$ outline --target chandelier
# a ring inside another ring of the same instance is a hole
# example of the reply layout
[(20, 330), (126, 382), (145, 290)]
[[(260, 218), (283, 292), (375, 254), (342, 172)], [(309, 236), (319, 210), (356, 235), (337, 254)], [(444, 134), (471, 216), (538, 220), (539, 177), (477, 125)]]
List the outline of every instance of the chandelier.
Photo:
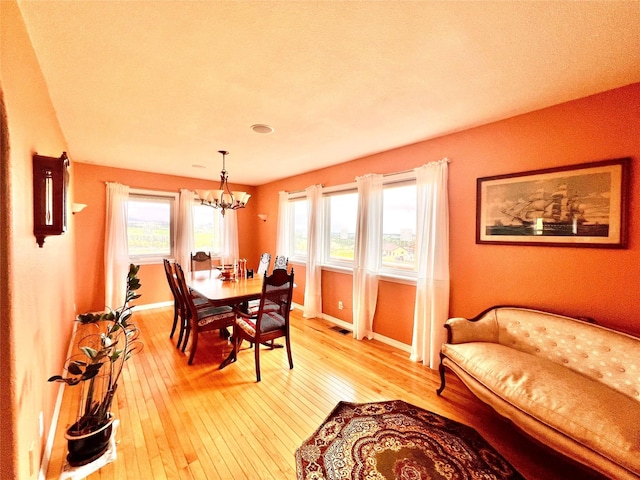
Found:
[(223, 158), (223, 167), (220, 174), (220, 182), (219, 189), (215, 190), (196, 190), (196, 193), (202, 204), (221, 210), (221, 214), (224, 216), (226, 210), (234, 210), (245, 207), (248, 202), (251, 195), (243, 191), (231, 191), (228, 184), (228, 177), (225, 165), (225, 158), (229, 151), (219, 151)]

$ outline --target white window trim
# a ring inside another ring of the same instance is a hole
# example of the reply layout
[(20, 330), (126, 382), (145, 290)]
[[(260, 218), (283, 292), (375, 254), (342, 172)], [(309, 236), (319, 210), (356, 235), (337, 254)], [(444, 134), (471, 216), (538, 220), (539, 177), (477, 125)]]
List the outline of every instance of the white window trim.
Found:
[[(129, 193), (129, 197), (151, 197), (172, 199), (173, 203), (171, 207), (171, 216), (170, 220), (171, 224), (170, 252), (168, 256), (171, 260), (175, 258), (177, 222), (177, 213), (179, 194), (176, 192), (161, 191), (144, 189), (130, 188)], [(140, 265), (162, 264), (165, 256), (154, 254), (149, 255), (135, 255), (129, 256), (130, 262)]]
[[(354, 182), (351, 183), (327, 188), (323, 190), (323, 207), (325, 210), (323, 230), (323, 234), (330, 234), (330, 219), (328, 203), (326, 199), (331, 196), (344, 194), (357, 193), (357, 184)], [(324, 269), (335, 269), (339, 271), (353, 271), (353, 260), (335, 260), (329, 258), (331, 239), (325, 236), (323, 244), (323, 248), (324, 250), (321, 255), (321, 267)]]
[[(413, 270), (396, 269), (388, 267), (382, 267), (379, 273), (379, 279), (386, 281), (411, 285), (415, 285), (417, 278), (417, 272)], [(321, 268), (326, 271), (349, 274), (353, 274), (353, 262), (347, 261), (328, 261), (327, 241), (325, 237), (325, 250), (322, 254)], [(406, 171), (396, 173), (384, 174), (383, 184), (383, 188), (391, 185), (404, 183), (409, 184), (417, 181), (415, 170), (411, 169)], [(347, 193), (357, 191), (357, 185), (355, 181), (350, 183), (332, 186), (323, 188), (323, 198), (335, 194)], [(306, 199), (306, 190), (293, 192), (288, 194), (288, 201)], [(291, 256), (290, 262), (302, 265), (306, 264), (306, 256)], [(328, 216), (326, 214), (325, 219), (324, 231), (328, 232)]]
[[(379, 276), (384, 277), (389, 279), (408, 280), (415, 282), (417, 278), (417, 271), (398, 268), (394, 268), (382, 265), (380, 269)], [(391, 186), (416, 185), (416, 176), (414, 171), (409, 172), (404, 172), (397, 174), (390, 175), (389, 180), (383, 182), (383, 188)]]
[(289, 202), (287, 213), (289, 217), (290, 232), (288, 232), (289, 236), (290, 253), (289, 254), (289, 261), (294, 262), (301, 263), (306, 265), (307, 261), (306, 251), (304, 255), (295, 253), (295, 226), (293, 206), (293, 202), (300, 201), (307, 201), (306, 191), (302, 191), (289, 194), (288, 202)]
[[(212, 249), (210, 250), (204, 249), (212, 255), (212, 260), (223, 262), (223, 242), (221, 237), (220, 241), (220, 251), (216, 251)], [(193, 207), (203, 206), (200, 200), (194, 200)], [(222, 226), (218, 222), (217, 228), (219, 229), (219, 233), (222, 238), (224, 234), (222, 231)], [(205, 204), (204, 207), (211, 209), (214, 215), (219, 211), (210, 207)], [(194, 252), (203, 249), (196, 246), (194, 242)], [(194, 241), (195, 239), (195, 230), (194, 232)]]

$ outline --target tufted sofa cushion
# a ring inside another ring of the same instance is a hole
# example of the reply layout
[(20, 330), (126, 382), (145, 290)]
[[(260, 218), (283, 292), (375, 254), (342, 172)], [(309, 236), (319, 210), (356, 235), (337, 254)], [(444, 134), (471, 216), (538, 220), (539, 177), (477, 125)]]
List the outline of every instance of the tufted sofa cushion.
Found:
[(500, 344), (480, 342), (472, 342), (454, 345), (445, 344), (442, 351), (449, 359), (471, 375), (493, 393), (544, 424), (572, 438), (588, 448), (598, 451), (614, 462), (625, 464), (640, 472), (640, 411), (638, 403), (622, 393), (604, 386), (599, 382), (545, 358), (534, 356)]
[(491, 314), (495, 316), (498, 327), (498, 343), (540, 357), (550, 360), (603, 383), (635, 400), (640, 402), (640, 340), (625, 334), (567, 317), (531, 310), (505, 307), (494, 309)]
[(481, 399), (525, 430), (532, 436), (568, 456), (614, 478), (640, 479), (640, 339), (629, 335), (575, 319), (546, 312), (516, 307), (494, 307), (475, 319), (454, 318), (447, 320), (448, 342), (442, 346), (440, 371), (442, 382), (438, 395), (444, 390), (444, 366), (449, 367)]

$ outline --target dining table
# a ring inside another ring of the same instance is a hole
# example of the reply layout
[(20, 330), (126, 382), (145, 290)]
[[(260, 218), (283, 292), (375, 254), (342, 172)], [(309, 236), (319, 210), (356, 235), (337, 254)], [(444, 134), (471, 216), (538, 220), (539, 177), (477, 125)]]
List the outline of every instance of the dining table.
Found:
[[(249, 301), (260, 299), (262, 292), (263, 282), (263, 278), (259, 276), (248, 278), (224, 279), (220, 276), (216, 275), (210, 276), (195, 276), (189, 283), (190, 289), (195, 293), (207, 299), (212, 304), (216, 306), (223, 306), (225, 305), (245, 309)], [(234, 347), (227, 358), (220, 364), (219, 369), (223, 369), (228, 365), (236, 360), (237, 354), (234, 341)]]
[(189, 282), (189, 287), (195, 292), (201, 296), (208, 299), (210, 303), (216, 306), (230, 305), (231, 306), (241, 305), (251, 300), (259, 299), (262, 292), (263, 278), (259, 276), (251, 278), (222, 279), (220, 276), (212, 275), (214, 276), (197, 276)]

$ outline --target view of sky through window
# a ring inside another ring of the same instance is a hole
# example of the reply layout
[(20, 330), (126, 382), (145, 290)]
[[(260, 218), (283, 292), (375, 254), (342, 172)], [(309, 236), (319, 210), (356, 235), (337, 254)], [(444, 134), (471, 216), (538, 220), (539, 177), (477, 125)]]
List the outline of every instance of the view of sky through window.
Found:
[(141, 199), (130, 198), (128, 202), (128, 219), (127, 228), (129, 255), (134, 256), (148, 255), (169, 256), (171, 252), (171, 202), (174, 200), (170, 198), (164, 199), (140, 198)]

